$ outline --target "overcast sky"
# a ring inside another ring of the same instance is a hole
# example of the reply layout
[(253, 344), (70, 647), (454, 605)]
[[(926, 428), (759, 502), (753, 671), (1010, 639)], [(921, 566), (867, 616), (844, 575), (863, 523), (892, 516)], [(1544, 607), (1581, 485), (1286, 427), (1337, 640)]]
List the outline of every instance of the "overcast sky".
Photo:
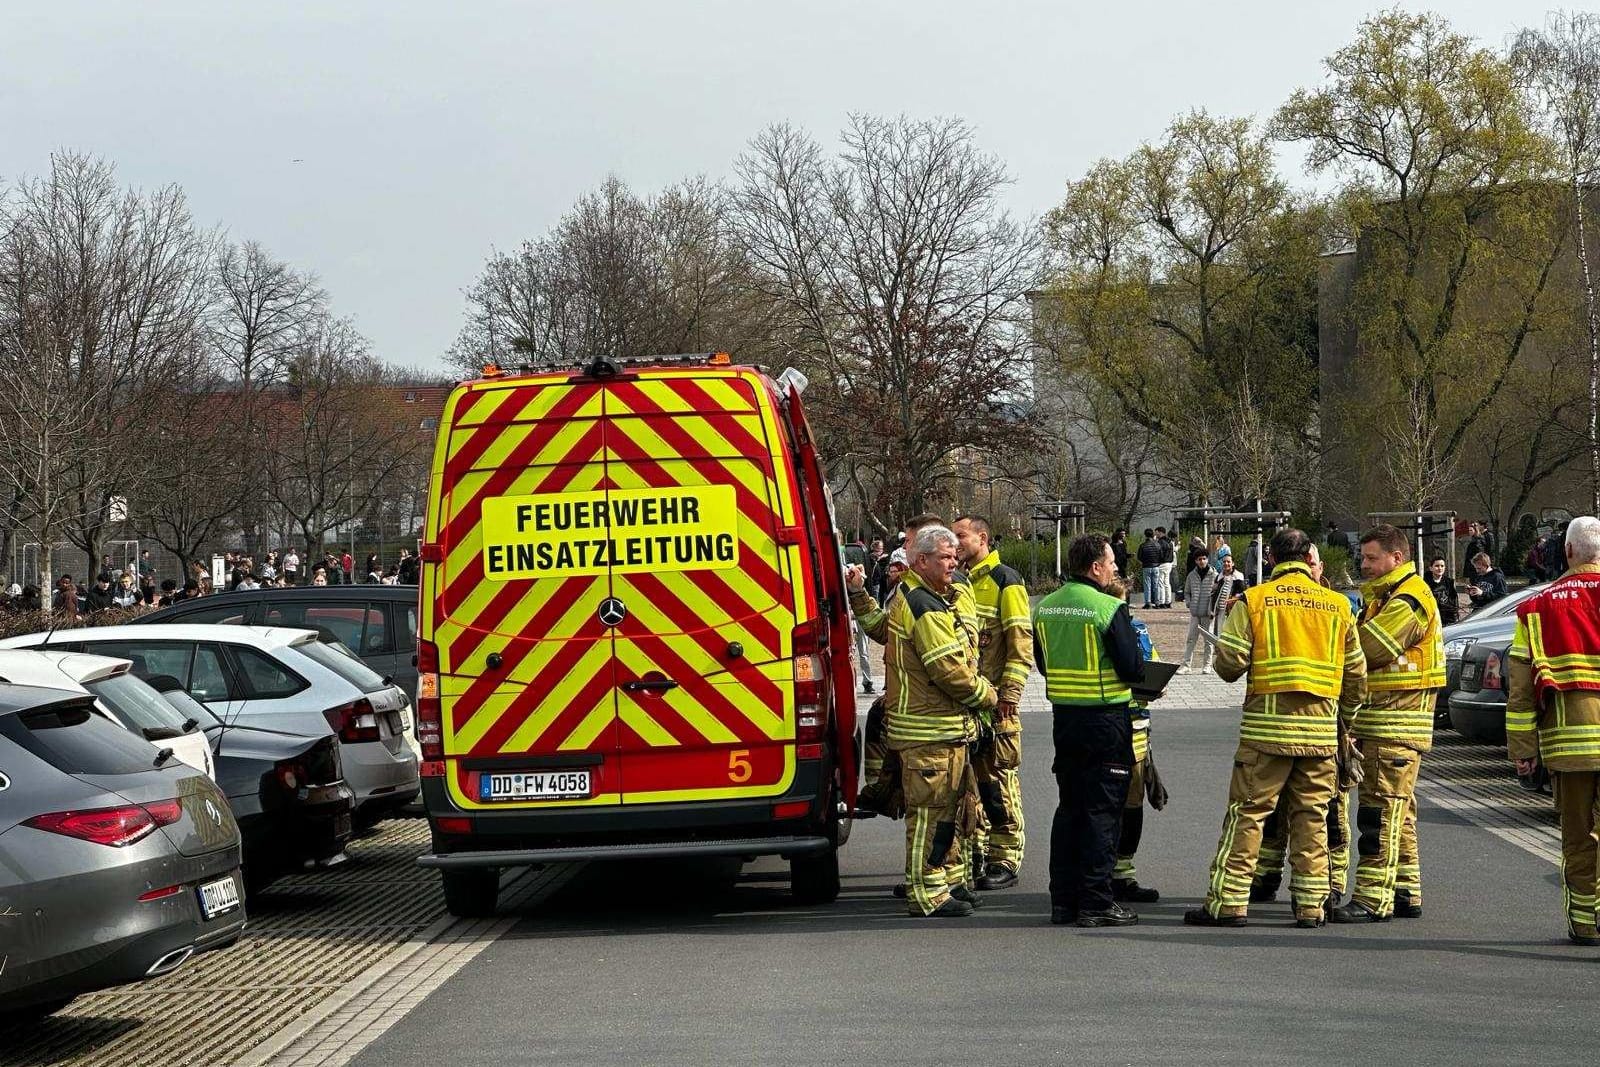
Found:
[[(1367, 6), (1350, 3), (1039, 0), (1027, 3), (762, 2), (616, 3), (597, 0), (256, 2), (8, 2), (0, 10), (0, 182), (44, 171), (55, 148), (86, 150), (113, 161), (129, 185), (182, 184), (199, 221), (263, 243), (276, 255), (321, 276), (337, 312), (350, 316), (389, 362), (437, 369), (462, 320), (462, 294), (493, 247), (508, 248), (547, 229), (576, 198), (612, 172), (643, 193), (693, 173), (721, 177), (752, 134), (771, 122), (788, 119), (831, 142), (850, 111), (961, 116), (974, 126), (981, 146), (1006, 160), (1016, 180), (1009, 202), (1020, 215), (1041, 214), (1096, 157), (1125, 154), (1189, 107), (1264, 117), (1295, 87), (1319, 82), (1322, 58), (1350, 40)], [(1548, 4), (1523, 0), (1442, 0), (1429, 6), (1483, 41), (1499, 46), (1518, 25), (1541, 22)]]

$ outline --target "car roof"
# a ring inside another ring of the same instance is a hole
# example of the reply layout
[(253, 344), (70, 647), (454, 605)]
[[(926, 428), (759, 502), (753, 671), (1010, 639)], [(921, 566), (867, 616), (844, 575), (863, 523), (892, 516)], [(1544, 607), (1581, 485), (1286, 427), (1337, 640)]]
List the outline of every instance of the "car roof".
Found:
[[(232, 644), (242, 644), (264, 649), (279, 648), (317, 639), (317, 631), (303, 628), (189, 623), (168, 623), (92, 627), (55, 631), (48, 636), (51, 643), (62, 644), (107, 640), (201, 640)], [(36, 633), (0, 640), (0, 649), (23, 648), (39, 642), (46, 634)]]
[(236, 603), (246, 603), (263, 599), (284, 600), (313, 600), (325, 598), (348, 598), (352, 596), (399, 601), (417, 601), (419, 587), (415, 585), (395, 585), (373, 584), (349, 585), (341, 584), (325, 586), (294, 586), (283, 588), (226, 591), (182, 601), (151, 613), (151, 617), (169, 613), (175, 614), (207, 606)]
[(100, 680), (125, 671), (132, 667), (129, 660), (90, 654), (45, 650), (0, 649), (0, 680), (12, 684), (80, 689), (85, 683)]
[(64, 689), (27, 685), (0, 684), (0, 715), (11, 714), (59, 704), (81, 705), (92, 699), (86, 694)]

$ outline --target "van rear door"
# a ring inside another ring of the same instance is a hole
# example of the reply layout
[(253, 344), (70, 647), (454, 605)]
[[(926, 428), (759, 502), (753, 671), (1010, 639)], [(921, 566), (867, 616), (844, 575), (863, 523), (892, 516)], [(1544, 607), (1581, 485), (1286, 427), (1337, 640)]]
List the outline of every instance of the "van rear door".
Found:
[(610, 585), (625, 614), (613, 631), (617, 674), (617, 730), (624, 804), (769, 796), (787, 789), (795, 769), (794, 628), (807, 603), (800, 574), (796, 488), (782, 445), (771, 395), (757, 374), (746, 371), (661, 370), (626, 377), (606, 383), (606, 453), (617, 548)]
[(553, 375), (502, 383), (488, 382), (457, 394), (446, 416), (449, 437), (432, 507), (438, 510), (436, 539), (444, 555), (425, 594), (439, 660), (443, 751), (448, 759), (447, 786), (456, 805), (476, 810), (618, 803), (621, 795), (611, 638), (600, 612), (612, 591), (607, 565), (555, 567), (555, 556), (542, 559), (531, 548), (531, 524), (555, 525), (554, 505), (581, 502), (603, 509), (606, 495), (602, 388), (593, 380)]

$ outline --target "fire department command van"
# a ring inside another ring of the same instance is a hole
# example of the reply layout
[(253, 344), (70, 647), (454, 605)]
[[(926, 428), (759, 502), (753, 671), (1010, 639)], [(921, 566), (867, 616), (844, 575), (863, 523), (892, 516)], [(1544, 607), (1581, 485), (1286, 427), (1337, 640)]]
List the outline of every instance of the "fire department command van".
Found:
[(846, 598), (831, 503), (792, 372), (776, 381), (719, 353), (630, 363), (601, 358), (581, 370), (510, 374), (494, 368), (454, 389), (442, 414), (431, 470), (420, 594), (418, 725), (425, 802), (434, 846), (419, 862), (440, 870), (450, 911), (475, 917), (493, 911), (501, 868), (550, 862), (644, 856), (776, 855), (789, 859), (794, 894), (805, 902), (831, 902), (839, 889), (838, 858), (856, 792), (855, 714)]

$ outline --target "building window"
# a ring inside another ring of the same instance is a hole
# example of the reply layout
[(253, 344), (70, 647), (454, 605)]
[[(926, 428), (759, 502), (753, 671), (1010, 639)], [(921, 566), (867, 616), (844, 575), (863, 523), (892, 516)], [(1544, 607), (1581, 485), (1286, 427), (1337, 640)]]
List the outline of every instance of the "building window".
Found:
[(413, 390), (407, 390), (404, 395), (404, 402), (409, 403), (415, 403), (417, 399), (417, 393)]
[(424, 430), (433, 430), (437, 428), (438, 424), (438, 416), (429, 416), (421, 419), (420, 424), (420, 428)]

